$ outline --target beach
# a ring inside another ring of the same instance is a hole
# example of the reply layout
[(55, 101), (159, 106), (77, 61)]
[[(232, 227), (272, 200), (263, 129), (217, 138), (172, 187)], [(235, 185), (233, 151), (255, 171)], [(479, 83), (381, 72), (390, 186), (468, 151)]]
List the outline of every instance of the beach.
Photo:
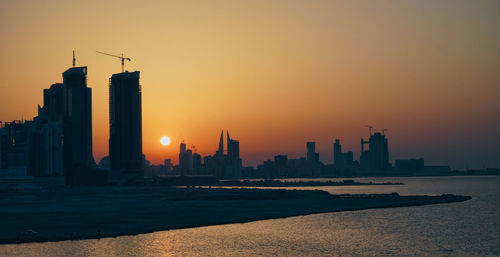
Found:
[[(165, 230), (224, 224), (241, 223), (259, 220), (305, 215), (316, 213), (347, 211), (375, 208), (385, 208), (445, 203), (465, 201), (472, 198), (465, 196), (450, 195), (430, 196), (402, 196), (395, 194), (345, 195), (332, 195), (325, 191), (315, 190), (232, 189), (212, 188), (180, 188), (151, 185), (152, 186), (67, 187), (55, 188), (50, 190), (18, 192), (7, 191), (0, 194), (0, 243), (15, 243), (71, 240), (110, 237), (139, 234)], [(26, 235), (22, 233), (29, 230), (37, 231), (38, 235)]]

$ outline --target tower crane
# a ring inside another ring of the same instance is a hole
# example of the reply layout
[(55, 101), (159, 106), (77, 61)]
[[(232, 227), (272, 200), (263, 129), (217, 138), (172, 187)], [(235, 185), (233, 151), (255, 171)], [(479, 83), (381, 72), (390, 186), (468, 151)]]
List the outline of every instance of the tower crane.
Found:
[(375, 131), (381, 131), (384, 136), (385, 134), (385, 132), (389, 130), (384, 128), (383, 128), (381, 129), (375, 129)]
[(125, 60), (131, 61), (131, 58), (125, 57), (124, 57), (122, 52), (121, 56), (110, 54), (98, 51), (95, 52), (105, 55), (107, 55), (113, 57), (115, 57), (121, 59), (122, 72), (124, 72), (124, 66)]
[(372, 133), (373, 126), (369, 125), (365, 125), (365, 128), (366, 126), (369, 130), (369, 133), (371, 137)]

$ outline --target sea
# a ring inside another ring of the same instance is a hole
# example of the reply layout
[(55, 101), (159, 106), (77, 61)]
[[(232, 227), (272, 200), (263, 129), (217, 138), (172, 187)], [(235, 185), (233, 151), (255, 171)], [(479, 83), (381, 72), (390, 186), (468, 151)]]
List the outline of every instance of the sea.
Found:
[(55, 242), (0, 245), (0, 256), (37, 256), (41, 257), (64, 256), (309, 256), (500, 256), (500, 176), (465, 176), (454, 177), (356, 178), (355, 181), (372, 182), (403, 182), (405, 185), (378, 185), (315, 187), (302, 188), (325, 190), (333, 194), (364, 194), (397, 192), (401, 195), (428, 195), (455, 194), (472, 196), (472, 200), (464, 202), (411, 207), (388, 208), (317, 214), (244, 223), (164, 231), (140, 235), (98, 239)]

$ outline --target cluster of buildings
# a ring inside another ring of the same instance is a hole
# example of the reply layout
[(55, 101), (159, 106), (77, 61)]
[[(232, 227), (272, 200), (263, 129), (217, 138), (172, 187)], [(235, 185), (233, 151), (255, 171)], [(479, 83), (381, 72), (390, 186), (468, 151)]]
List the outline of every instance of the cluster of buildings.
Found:
[[(24, 183), (35, 177), (63, 177), (66, 185), (97, 185), (109, 183), (126, 183), (160, 175), (191, 176), (208, 176), (220, 178), (270, 178), (293, 177), (329, 177), (435, 175), (446, 175), (451, 173), (450, 166), (425, 166), (423, 158), (403, 160), (396, 160), (394, 167), (389, 160), (388, 141), (383, 130), (372, 134), (371, 129), (369, 139), (361, 139), (361, 153), (359, 161), (353, 159), (353, 151), (343, 152), (340, 140), (336, 139), (333, 145), (333, 164), (324, 164), (320, 161), (315, 142), (306, 142), (306, 156), (298, 159), (289, 159), (287, 155), (276, 155), (273, 160), (267, 160), (256, 168), (242, 166), (239, 141), (231, 138), (226, 131), (226, 146), (224, 150), (224, 131), (221, 132), (218, 148), (215, 154), (203, 157), (193, 149), (189, 149), (184, 142), (180, 144), (178, 165), (174, 165), (171, 159), (166, 159), (163, 165), (150, 165), (142, 151), (142, 113), (140, 77), (139, 71), (113, 74), (109, 81), (109, 155), (96, 164), (93, 156), (92, 139), (92, 90), (87, 85), (87, 67), (75, 67), (74, 62), (72, 67), (62, 73), (63, 83), (56, 83), (43, 90), (43, 107), (38, 106), (38, 115), (31, 120), (15, 120), (11, 122), (0, 123), (0, 184)], [(488, 169), (487, 174), (493, 173)]]
[(188, 149), (184, 142), (180, 143), (179, 160), (178, 165), (173, 165), (171, 159), (165, 159), (163, 165), (148, 165), (146, 162), (145, 171), (145, 177), (151, 177), (165, 175), (198, 176), (212, 176), (220, 178), (235, 178), (242, 177), (242, 159), (240, 158), (239, 141), (231, 138), (228, 131), (226, 131), (226, 149), (224, 149), (224, 131), (221, 132), (218, 149), (216, 150), (215, 154), (203, 157), (199, 154), (194, 152), (194, 149)]
[(39, 177), (64, 177), (65, 185), (88, 185), (105, 184), (111, 181), (126, 181), (132, 179), (143, 178), (142, 170), (144, 157), (142, 153), (141, 90), (138, 71), (113, 74), (110, 79), (109, 90), (110, 133), (109, 146), (109, 169), (105, 170), (99, 168), (93, 157), (92, 138), (92, 90), (87, 85), (87, 67), (78, 67), (74, 65), (62, 74), (63, 82), (54, 84), (50, 88), (43, 91), (43, 107), (38, 106), (38, 115), (31, 121), (18, 120), (0, 124), (0, 175), (16, 173), (20, 176)]
[(226, 149), (224, 149), (224, 135), (222, 130), (220, 137), (219, 146), (215, 154), (203, 157), (187, 148), (185, 143), (180, 143), (179, 164), (174, 166), (171, 159), (166, 159), (164, 165), (145, 165), (145, 171), (146, 177), (152, 177), (166, 175), (181, 176), (213, 176), (219, 178), (276, 178), (317, 177), (345, 177), (368, 176), (401, 176), (424, 175), (448, 175), (452, 172), (449, 166), (425, 166), (423, 158), (402, 160), (396, 160), (394, 166), (390, 163), (389, 158), (388, 140), (384, 132), (371, 133), (368, 139), (361, 138), (361, 153), (359, 161), (355, 160), (352, 151), (343, 152), (340, 140), (336, 138), (333, 145), (333, 163), (325, 164), (320, 161), (315, 142), (306, 142), (306, 150), (305, 157), (289, 159), (287, 155), (276, 155), (273, 160), (266, 160), (255, 168), (251, 167), (243, 167), (239, 152), (239, 141), (231, 138), (226, 131)]
[(361, 154), (359, 162), (353, 159), (353, 151), (343, 152), (342, 147), (339, 139), (335, 139), (333, 146), (333, 164), (323, 164), (319, 159), (319, 155), (315, 149), (315, 142), (306, 142), (306, 157), (295, 159), (288, 159), (288, 155), (276, 155), (273, 160), (268, 160), (254, 169), (250, 167), (243, 169), (243, 176), (248, 177), (271, 178), (294, 177), (345, 177), (368, 176), (401, 176), (424, 175), (446, 175), (450, 174), (451, 170), (449, 166), (425, 166), (423, 158), (403, 160), (396, 160), (394, 167), (389, 160), (388, 140), (384, 133), (377, 132), (372, 134), (370, 130), (370, 137), (367, 139), (361, 139)]

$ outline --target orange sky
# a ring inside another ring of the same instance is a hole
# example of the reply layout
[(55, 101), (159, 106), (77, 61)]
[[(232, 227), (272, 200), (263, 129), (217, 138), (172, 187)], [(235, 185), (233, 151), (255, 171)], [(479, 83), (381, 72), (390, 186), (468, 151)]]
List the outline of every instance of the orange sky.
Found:
[[(245, 165), (254, 165), (277, 154), (288, 153), (290, 157), (305, 156), (305, 141), (316, 140), (321, 160), (327, 163), (332, 161), (332, 142), (335, 137), (341, 137), (345, 149), (354, 151), (356, 159), (359, 154), (359, 138), (368, 134), (365, 124), (387, 128), (391, 158), (425, 157), (428, 164), (451, 164), (454, 168), (500, 166), (500, 104), (500, 1), (492, 1), (207, 1), (121, 1), (113, 3), (106, 1), (0, 1), (0, 121), (33, 117), (42, 101), (42, 91), (53, 83), (62, 81), (62, 72), (70, 67), (73, 48), (77, 54), (77, 65), (88, 66), (88, 86), (93, 89), (93, 141), (96, 160), (107, 154), (109, 133), (108, 80), (112, 73), (120, 72), (120, 60), (95, 53), (96, 50), (118, 54), (123, 53), (133, 59), (125, 69), (141, 71), (143, 95), (143, 148), (147, 158), (158, 164), (165, 158), (173, 158), (177, 163), (178, 145), (184, 138), (188, 145), (194, 144), (201, 155), (214, 154), (221, 129), (229, 129), (231, 136), (240, 140), (240, 149)], [(172, 139), (172, 144), (164, 148), (159, 141), (164, 134)]]

